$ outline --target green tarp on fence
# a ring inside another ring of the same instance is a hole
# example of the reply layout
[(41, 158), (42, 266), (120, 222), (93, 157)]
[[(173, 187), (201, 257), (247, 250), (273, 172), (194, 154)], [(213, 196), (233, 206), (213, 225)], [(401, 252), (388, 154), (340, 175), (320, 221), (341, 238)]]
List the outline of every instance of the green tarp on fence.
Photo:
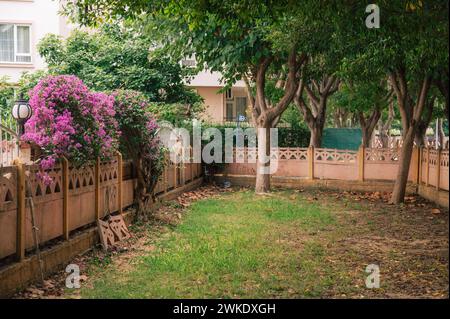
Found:
[(352, 150), (357, 150), (361, 143), (362, 136), (361, 129), (357, 128), (325, 128), (322, 143), (323, 148), (343, 149)]

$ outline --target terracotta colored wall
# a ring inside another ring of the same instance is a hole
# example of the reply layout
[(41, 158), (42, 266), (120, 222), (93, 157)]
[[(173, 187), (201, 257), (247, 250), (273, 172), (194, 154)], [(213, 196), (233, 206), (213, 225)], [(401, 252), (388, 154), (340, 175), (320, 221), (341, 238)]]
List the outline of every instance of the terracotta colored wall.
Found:
[[(355, 181), (359, 179), (360, 152), (329, 149), (315, 149), (313, 166), (314, 178), (318, 179), (341, 180)], [(364, 180), (382, 180), (391, 181), (395, 180), (398, 168), (399, 150), (387, 149), (365, 149), (363, 163)], [(278, 158), (278, 169), (273, 176), (308, 178), (309, 174), (310, 159), (306, 148), (278, 148), (278, 155), (272, 154)], [(416, 183), (419, 173), (422, 183), (436, 186), (438, 181), (438, 154), (436, 150), (430, 150), (430, 162), (427, 174), (427, 151), (423, 150), (420, 172), (418, 167), (419, 149), (414, 150), (409, 172), (408, 181)], [(247, 150), (235, 149), (234, 155), (235, 163), (227, 164), (221, 173), (232, 175), (256, 175), (256, 149)], [(443, 190), (449, 190), (449, 159), (448, 150), (441, 151), (439, 171), (439, 188)], [(237, 159), (241, 160), (241, 163), (236, 163)]]
[(196, 88), (197, 92), (204, 100), (205, 107), (206, 107), (203, 115), (203, 119), (213, 122), (217, 123), (221, 123), (223, 119), (224, 115), (223, 111), (224, 107), (224, 100), (223, 93), (216, 92), (221, 88), (219, 87), (200, 87)]
[[(63, 235), (63, 205), (62, 170), (60, 166), (56, 166), (49, 174), (53, 179), (51, 185), (44, 185), (42, 181), (35, 176), (38, 171), (38, 166), (28, 166), (27, 168), (30, 172), (28, 180), (33, 196), (34, 209), (39, 235), (40, 245)], [(68, 216), (69, 230), (75, 230), (81, 227), (95, 223), (95, 181), (94, 166), (77, 169), (69, 166)], [(15, 166), (0, 168), (0, 259), (12, 255), (16, 252), (17, 194), (17, 171)], [(100, 187), (99, 216), (103, 217), (110, 213), (118, 211), (118, 184), (119, 180), (117, 160), (100, 164)], [(201, 164), (195, 163), (187, 163), (175, 166), (171, 163), (167, 166), (156, 187), (156, 192), (162, 195), (171, 189), (183, 187), (186, 182), (194, 180), (201, 176)], [(133, 177), (132, 169), (129, 163), (125, 163), (123, 171), (122, 194), (123, 207), (130, 206), (134, 200), (134, 189), (137, 181)], [(25, 248), (29, 249), (35, 246), (32, 228), (30, 207), (27, 202), (26, 207), (25, 232)]]

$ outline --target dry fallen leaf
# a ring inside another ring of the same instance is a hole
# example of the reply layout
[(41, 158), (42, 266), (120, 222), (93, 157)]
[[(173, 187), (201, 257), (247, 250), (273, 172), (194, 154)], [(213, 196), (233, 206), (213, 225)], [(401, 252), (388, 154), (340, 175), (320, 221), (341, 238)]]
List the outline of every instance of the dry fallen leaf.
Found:
[(432, 214), (441, 214), (441, 211), (439, 209), (435, 208), (434, 207), (431, 211)]

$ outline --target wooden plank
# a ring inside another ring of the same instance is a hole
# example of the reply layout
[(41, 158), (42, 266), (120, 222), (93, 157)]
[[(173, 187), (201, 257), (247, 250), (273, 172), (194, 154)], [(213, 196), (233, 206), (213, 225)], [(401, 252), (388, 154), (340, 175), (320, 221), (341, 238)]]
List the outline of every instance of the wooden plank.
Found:
[(174, 167), (174, 189), (177, 188), (177, 183), (178, 185), (177, 181), (178, 177), (177, 179), (177, 171), (178, 173), (177, 164), (175, 163), (173, 163)]
[(422, 145), (419, 149), (418, 160), (418, 172), (417, 183), (419, 186), (422, 182), (422, 175), (423, 171), (422, 166), (423, 153), (423, 149)]
[(26, 210), (26, 206), (25, 202), (26, 198), (25, 187), (25, 168), (22, 162), (18, 158), (14, 161), (17, 171), (17, 217), (16, 240), (16, 257), (18, 261), (24, 260), (25, 256), (25, 230)]
[(308, 175), (309, 179), (314, 179), (314, 148), (315, 147), (311, 146), (309, 147), (308, 148)]
[(123, 190), (122, 191), (123, 185), (123, 161), (122, 154), (119, 152), (117, 152), (117, 156), (118, 174), (118, 210), (121, 215), (123, 212), (123, 194), (122, 196)]
[(365, 148), (362, 144), (359, 149), (358, 156), (358, 178), (360, 181), (364, 181), (364, 171), (365, 153)]
[(429, 174), (430, 158), (430, 149), (431, 148), (427, 147), (427, 158), (426, 165), (427, 163), (426, 170), (426, 186), (430, 185), (429, 184)]
[(440, 180), (440, 176), (441, 168), (440, 170), (441, 164), (440, 166), (441, 156), (441, 148), (439, 148), (438, 151), (437, 155), (436, 168), (437, 175), (436, 182), (436, 190), (440, 191), (439, 190)]
[(98, 157), (95, 164), (95, 220), (98, 220), (100, 216), (100, 160)]
[(62, 182), (63, 204), (63, 238), (66, 240), (70, 239), (69, 238), (69, 208), (68, 204), (69, 196), (69, 164), (67, 158), (63, 157), (61, 158), (62, 168)]

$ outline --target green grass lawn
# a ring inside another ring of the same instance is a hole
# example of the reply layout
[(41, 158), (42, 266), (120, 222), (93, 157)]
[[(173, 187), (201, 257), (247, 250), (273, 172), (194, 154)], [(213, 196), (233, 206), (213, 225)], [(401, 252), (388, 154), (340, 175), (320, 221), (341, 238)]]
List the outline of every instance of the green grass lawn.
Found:
[[(380, 235), (377, 225), (385, 220), (373, 219), (373, 212), (360, 207), (364, 204), (335, 199), (329, 195), (327, 200), (310, 199), (316, 194), (281, 190), (266, 196), (258, 196), (248, 190), (222, 193), (215, 198), (196, 201), (188, 208), (179, 224), (156, 236), (149, 236), (145, 244), (150, 248), (128, 258), (125, 263), (92, 264), (89, 271), (90, 282), (82, 287), (80, 294), (82, 298), (268, 298), (337, 297), (384, 294), (397, 282), (388, 280), (377, 293), (363, 287), (366, 275), (364, 267), (375, 259), (384, 264), (384, 257), (394, 259), (398, 251), (377, 252), (374, 256), (357, 254), (362, 248), (345, 242), (350, 236), (357, 237), (368, 232)], [(430, 262), (448, 282), (448, 269), (445, 274), (445, 265), (435, 260)], [(380, 208), (380, 216), (387, 216)], [(146, 231), (152, 232), (150, 225)]]

